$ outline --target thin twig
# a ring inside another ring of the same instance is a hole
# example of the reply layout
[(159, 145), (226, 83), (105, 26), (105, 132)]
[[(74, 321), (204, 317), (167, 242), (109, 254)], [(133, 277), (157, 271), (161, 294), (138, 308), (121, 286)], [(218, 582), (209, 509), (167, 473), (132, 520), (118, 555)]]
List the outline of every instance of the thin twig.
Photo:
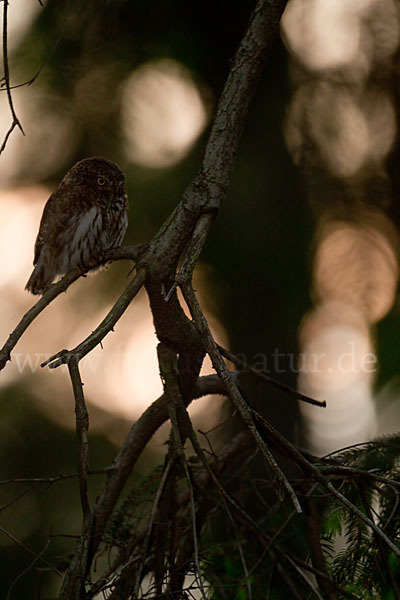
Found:
[[(310, 578), (308, 578), (304, 572), (299, 567), (291, 557), (284, 549), (280, 547), (280, 551), (282, 555), (283, 555), (287, 562), (289, 562), (299, 575), (305, 582), (310, 588), (313, 594), (320, 600), (324, 600), (324, 599), (321, 595), (318, 590), (314, 585)], [(328, 600), (326, 597), (325, 600)]]
[(171, 433), (171, 445), (169, 450), (168, 459), (171, 461), (176, 454), (180, 462), (184, 472), (189, 492), (192, 520), (192, 528), (195, 568), (199, 583), (202, 598), (206, 600), (206, 594), (202, 582), (200, 564), (198, 550), (198, 544), (196, 520), (196, 511), (194, 493), (191, 475), (188, 467), (184, 449), (184, 445), (191, 425), (179, 384), (178, 358), (175, 350), (164, 343), (160, 343), (157, 348), (160, 373), (164, 388), (164, 392), (167, 398), (167, 403), (168, 413), (172, 428)]
[(233, 353), (219, 345), (217, 345), (219, 351), (223, 356), (242, 369), (249, 372), (266, 383), (273, 385), (295, 397), (296, 399), (324, 408), (327, 406), (326, 401), (320, 401), (312, 398), (301, 393), (297, 390), (288, 385), (281, 382), (273, 378), (261, 371), (249, 365)]
[(321, 572), (313, 566), (307, 562), (285, 550), (279, 545), (275, 543), (274, 547), (278, 552), (282, 553), (285, 558), (288, 557), (302, 569), (312, 574), (316, 577), (326, 578), (335, 588), (342, 596), (351, 600), (363, 600), (358, 596), (356, 596), (342, 587), (331, 579), (329, 577), (325, 572)]
[(77, 280), (80, 276), (79, 272), (73, 271), (66, 275), (58, 282), (50, 287), (40, 299), (36, 302), (32, 308), (27, 311), (13, 331), (9, 336), (5, 344), (0, 350), (0, 370), (4, 368), (6, 364), (11, 358), (11, 352), (23, 334), (36, 317), (58, 296), (68, 288), (70, 284)]
[(206, 213), (200, 216), (197, 222), (190, 241), (185, 251), (182, 265), (176, 277), (174, 284), (166, 295), (165, 301), (168, 302), (178, 286), (183, 284), (190, 280), (192, 276), (195, 264), (197, 261), (209, 231), (213, 217), (212, 213)]
[(70, 351), (64, 349), (60, 351), (41, 364), (41, 367), (49, 366), (52, 370), (64, 364), (68, 364), (73, 356), (79, 361), (101, 342), (107, 334), (111, 332), (118, 321), (128, 307), (130, 303), (143, 286), (145, 279), (145, 273), (144, 269), (139, 269), (135, 276), (125, 289), (115, 304), (103, 320), (90, 335), (73, 349)]
[(159, 483), (155, 497), (153, 502), (146, 534), (142, 548), (141, 556), (142, 560), (138, 571), (134, 588), (134, 597), (138, 597), (141, 582), (145, 565), (145, 557), (147, 556), (153, 530), (155, 520), (161, 497), (165, 487), (166, 482), (170, 473), (174, 462), (170, 461), (166, 465)]
[[(68, 289), (70, 285), (82, 276), (82, 273), (74, 269), (68, 273), (59, 281), (51, 286), (35, 304), (27, 311), (8, 338), (6, 342), (0, 350), (0, 371), (4, 368), (9, 360), (11, 360), (11, 352), (14, 348), (28, 327), (41, 312), (57, 297)], [(116, 248), (105, 252), (102, 257), (101, 261), (95, 260), (88, 265), (89, 270), (110, 261), (119, 260), (136, 260), (137, 256), (143, 251), (143, 244)]]
[(370, 470), (365, 470), (345, 465), (329, 465), (319, 464), (318, 467), (321, 472), (327, 475), (342, 475), (343, 477), (347, 477), (351, 476), (374, 480), (395, 487), (400, 487), (400, 481), (397, 481), (388, 477), (382, 476)]
[(37, 562), (41, 559), (43, 555), (46, 551), (49, 545), (50, 541), (48, 539), (45, 545), (38, 555), (35, 556), (33, 560), (23, 571), (19, 573), (15, 579), (13, 581), (8, 590), (6, 600), (10, 600), (12, 591), (20, 579), (32, 569)]
[(18, 494), (17, 495), (17, 496), (5, 504), (1, 506), (0, 507), (0, 513), (4, 511), (17, 502), (23, 497), (30, 492), (29, 487)]
[[(399, 492), (390, 484), (387, 485), (392, 489), (395, 499), (392, 510), (389, 516), (386, 521), (382, 526), (382, 530), (386, 530), (397, 511), (399, 503)], [(376, 490), (382, 494), (382, 489), (378, 486)]]
[(3, 58), (4, 80), (8, 102), (12, 117), (12, 123), (6, 135), (0, 148), (0, 155), (5, 149), (8, 139), (15, 127), (19, 128), (23, 135), (25, 135), (24, 131), (15, 111), (10, 85), (9, 65), (8, 58), (8, 0), (3, 0)]
[[(61, 28), (61, 34), (57, 39), (51, 51), (46, 54), (46, 57), (39, 68), (33, 76), (28, 80), (18, 84), (10, 85), (9, 88), (11, 90), (27, 86), (27, 87), (33, 84), (39, 76), (45, 67), (50, 61), (54, 54), (61, 40), (63, 35), (63, 31), (65, 24), (69, 7), (69, 2), (66, 2), (66, 9), (64, 15), (63, 24)], [(42, 0), (38, 0), (39, 4), (43, 7), (44, 6)], [(3, 83), (0, 87), (0, 91), (3, 91)]]
[(41, 562), (59, 576), (62, 577), (62, 573), (55, 567), (40, 555), (33, 551), (29, 548), (22, 542), (12, 534), (2, 527), (0, 525), (0, 532), (7, 536), (9, 538), (17, 545), (24, 549), (28, 553), (36, 558), (38, 557)]
[[(4, 480), (0, 480), (0, 485), (20, 483), (25, 484), (51, 484), (67, 479), (76, 478), (80, 475), (77, 473), (66, 473), (48, 477), (17, 478)], [(88, 470), (87, 475), (108, 474), (116, 469), (113, 467), (103, 467), (105, 468), (94, 469)]]
[[(196, 511), (194, 493), (193, 487), (189, 470), (186, 459), (182, 448), (182, 459), (184, 471), (188, 486), (190, 497), (191, 510), (192, 518), (192, 529), (194, 552), (194, 562), (197, 576), (198, 580), (201, 597), (205, 600), (207, 599), (206, 593), (204, 588), (201, 574), (201, 570), (199, 558), (198, 539), (197, 529), (196, 522)], [(251, 600), (250, 596), (248, 600)]]
[[(146, 445), (157, 430), (168, 418), (167, 398), (164, 393), (149, 407), (133, 425), (116, 457), (113, 463), (113, 471), (101, 489), (94, 508), (95, 526), (95, 531), (92, 542), (92, 553), (96, 552), (109, 518), (123, 488)], [(225, 389), (220, 380), (217, 376), (205, 376), (199, 378), (192, 392), (192, 398), (186, 399), (188, 405), (192, 399), (212, 393), (224, 393)]]
[(323, 474), (318, 467), (307, 460), (300, 451), (281, 434), (265, 419), (258, 413), (251, 409), (254, 415), (263, 425), (268, 433), (277, 445), (280, 450), (287, 454), (306, 472), (310, 474), (322, 485), (343, 505), (365, 523), (367, 524), (370, 529), (383, 539), (395, 554), (396, 556), (400, 557), (400, 550), (386, 534), (354, 504), (350, 501), (338, 490), (331, 483)]

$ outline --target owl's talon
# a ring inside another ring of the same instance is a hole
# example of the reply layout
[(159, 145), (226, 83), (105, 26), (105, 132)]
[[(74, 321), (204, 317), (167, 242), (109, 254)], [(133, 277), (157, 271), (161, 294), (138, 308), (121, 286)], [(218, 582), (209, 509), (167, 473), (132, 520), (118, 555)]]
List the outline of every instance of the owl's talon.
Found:
[(87, 277), (87, 269), (83, 267), (79, 266), (77, 266), (75, 267), (79, 275), (79, 276), (83, 277)]

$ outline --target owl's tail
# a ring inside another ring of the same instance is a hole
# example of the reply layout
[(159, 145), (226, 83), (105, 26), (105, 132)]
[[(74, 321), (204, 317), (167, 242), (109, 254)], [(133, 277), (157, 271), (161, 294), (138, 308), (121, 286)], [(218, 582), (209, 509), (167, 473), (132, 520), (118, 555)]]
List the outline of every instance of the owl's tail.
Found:
[(38, 264), (35, 267), (25, 287), (25, 289), (35, 295), (40, 295), (44, 293), (49, 287), (54, 279), (54, 275), (48, 268), (45, 264), (39, 260)]

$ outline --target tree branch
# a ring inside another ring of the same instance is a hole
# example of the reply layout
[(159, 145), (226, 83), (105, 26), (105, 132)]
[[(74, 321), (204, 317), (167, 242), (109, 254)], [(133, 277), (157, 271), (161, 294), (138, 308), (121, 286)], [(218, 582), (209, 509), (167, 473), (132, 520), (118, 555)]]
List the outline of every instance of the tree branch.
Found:
[(0, 149), (0, 155), (4, 150), (11, 134), (15, 127), (19, 128), (23, 135), (25, 135), (24, 131), (15, 111), (10, 85), (9, 65), (8, 58), (8, 0), (3, 0), (3, 33), (2, 37), (3, 47), (3, 65), (4, 73), (3, 80), (6, 90), (8, 102), (10, 109), (12, 118), (12, 122), (10, 127), (6, 134)]
[(79, 361), (77, 357), (73, 355), (68, 363), (68, 367), (73, 389), (75, 401), (77, 450), (79, 485), (83, 519), (82, 522), (82, 529), (77, 551), (72, 562), (73, 568), (70, 568), (63, 582), (60, 594), (60, 599), (80, 598), (84, 599), (86, 597), (85, 588), (85, 583), (87, 572), (87, 561), (89, 549), (92, 525), (92, 512), (88, 493), (87, 476), (89, 465), (89, 452), (87, 436), (89, 421), (83, 393), (83, 386), (80, 375), (79, 368)]
[(400, 557), (400, 550), (386, 534), (354, 504), (350, 501), (338, 490), (333, 485), (323, 474), (318, 467), (306, 459), (303, 454), (266, 420), (258, 413), (252, 410), (255, 416), (263, 425), (270, 438), (274, 442), (281, 452), (285, 453), (293, 459), (303, 471), (313, 476), (315, 480), (321, 484), (341, 504), (354, 514), (385, 542), (389, 548), (393, 551), (396, 556)]
[(195, 295), (190, 285), (185, 285), (181, 287), (184, 297), (200, 335), (203, 340), (205, 348), (210, 357), (214, 367), (226, 387), (232, 401), (238, 411), (241, 418), (253, 436), (263, 455), (267, 462), (271, 467), (280, 485), (284, 487), (289, 495), (297, 512), (301, 513), (302, 511), (300, 504), (292, 487), (257, 430), (248, 406), (237, 387), (231, 378), (228, 370), (219, 352), (216, 344), (213, 338), (207, 322), (202, 312)]
[(261, 371), (252, 367), (233, 353), (219, 345), (217, 347), (222, 356), (223, 356), (242, 369), (249, 372), (259, 379), (284, 391), (300, 400), (313, 405), (325, 408), (326, 406), (326, 401), (319, 401), (312, 398), (301, 393), (297, 390), (288, 385), (278, 381)]
[(79, 361), (101, 342), (108, 333), (112, 330), (131, 302), (143, 286), (145, 279), (145, 272), (140, 269), (121, 295), (120, 297), (103, 320), (92, 333), (72, 350), (70, 351), (64, 349), (57, 353), (41, 364), (42, 367), (47, 366), (52, 369), (56, 368), (64, 364), (68, 364), (73, 357)]
[[(83, 275), (75, 269), (68, 273), (59, 281), (51, 286), (35, 304), (27, 311), (13, 331), (9, 336), (6, 342), (0, 350), (0, 371), (6, 366), (7, 362), (11, 360), (11, 352), (14, 348), (28, 327), (34, 320), (54, 299), (67, 290), (69, 286)], [(95, 260), (86, 267), (88, 271), (93, 268), (104, 265), (108, 262), (116, 260), (129, 260), (136, 261), (140, 255), (144, 248), (143, 244), (133, 245), (115, 248), (104, 253), (100, 260)]]

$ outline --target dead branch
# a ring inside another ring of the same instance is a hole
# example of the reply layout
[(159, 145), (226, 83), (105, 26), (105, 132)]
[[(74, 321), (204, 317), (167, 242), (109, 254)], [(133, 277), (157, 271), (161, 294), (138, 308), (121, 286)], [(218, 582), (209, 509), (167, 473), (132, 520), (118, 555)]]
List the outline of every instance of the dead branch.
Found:
[(0, 148), (0, 155), (4, 150), (11, 134), (16, 127), (19, 128), (23, 135), (25, 135), (24, 131), (15, 111), (13, 100), (11, 92), (9, 71), (8, 48), (8, 0), (3, 0), (3, 32), (2, 36), (3, 54), (3, 63), (4, 75), (2, 79), (2, 86), (5, 86), (9, 106), (12, 118), (12, 122), (8, 131), (7, 132)]

